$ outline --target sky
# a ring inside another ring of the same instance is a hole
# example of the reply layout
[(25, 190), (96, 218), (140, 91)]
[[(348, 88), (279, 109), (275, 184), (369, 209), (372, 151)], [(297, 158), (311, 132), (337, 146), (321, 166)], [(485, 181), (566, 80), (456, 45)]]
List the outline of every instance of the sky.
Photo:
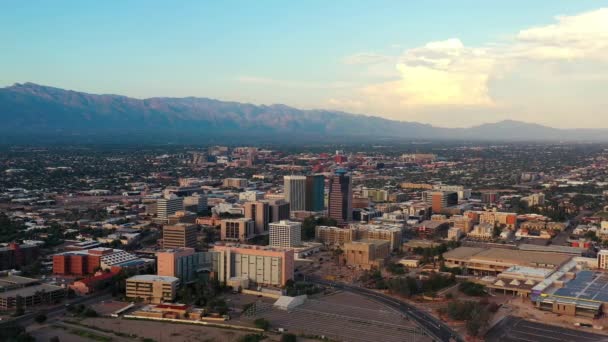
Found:
[(94, 93), (109, 93), (141, 98), (160, 96), (182, 97), (193, 96), (260, 104), (280, 103), (304, 109), (332, 109), (405, 121), (415, 121), (446, 127), (465, 127), (508, 119), (539, 123), (555, 127), (608, 127), (608, 2), (583, 0), (437, 1), (269, 1), (119, 1), (29, 1), (7, 0), (0, 2), (0, 87), (29, 82)]

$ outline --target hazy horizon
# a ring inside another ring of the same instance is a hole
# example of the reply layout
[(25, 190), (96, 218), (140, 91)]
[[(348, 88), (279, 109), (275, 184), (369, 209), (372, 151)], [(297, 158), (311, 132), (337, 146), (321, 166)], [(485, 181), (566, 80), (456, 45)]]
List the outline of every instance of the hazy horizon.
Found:
[[(91, 95), (123, 96), (138, 100), (144, 100), (156, 98), (170, 98), (174, 99), (193, 98), (208, 99), (223, 102), (234, 102), (259, 106), (265, 106), (269, 107), (274, 106), (287, 106), (299, 110), (332, 110), (337, 111), (339, 110), (328, 108), (301, 108), (282, 103), (256, 103), (233, 101), (226, 100), (219, 98), (213, 98), (201, 96), (173, 96), (169, 97), (165, 96), (139, 97), (133, 97), (116, 93), (94, 93), (84, 92), (77, 89), (65, 89), (50, 85), (38, 84), (30, 81), (14, 83), (12, 86), (23, 85), (29, 83), (39, 86), (55, 88), (64, 90), (90, 94)], [(547, 127), (552, 128), (563, 129), (561, 128), (542, 124), (532, 121), (505, 119), (494, 121), (481, 122), (473, 125), (456, 127), (458, 126), (450, 127), (427, 123), (414, 121), (410, 121), (397, 119), (385, 118), (386, 119), (404, 122), (416, 122), (430, 125), (437, 128), (461, 128), (465, 129), (470, 128), (474, 128), (482, 125), (506, 122), (512, 122), (541, 125)], [(383, 118), (382, 116), (371, 113), (359, 113), (346, 111), (342, 111), (347, 114), (369, 116)], [(569, 127), (569, 129), (596, 129), (600, 130), (604, 129), (608, 129), (608, 127), (594, 127), (590, 128), (578, 127)], [(0, 88), (6, 88), (11, 86), (1, 87)]]

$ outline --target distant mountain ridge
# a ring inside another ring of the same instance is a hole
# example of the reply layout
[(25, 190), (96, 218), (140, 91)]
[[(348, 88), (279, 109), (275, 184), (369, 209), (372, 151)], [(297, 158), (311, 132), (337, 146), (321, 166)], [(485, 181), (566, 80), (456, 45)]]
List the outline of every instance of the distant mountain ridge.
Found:
[(144, 99), (136, 99), (118, 95), (98, 95), (27, 83), (0, 88), (0, 133), (16, 136), (95, 136), (109, 134), (115, 136), (134, 134), (163, 137), (185, 135), (216, 138), (240, 136), (253, 138), (270, 136), (299, 138), (311, 140), (338, 137), (417, 139), (528, 140), (608, 140), (608, 129), (558, 129), (510, 120), (467, 128), (442, 128), (415, 122), (395, 121), (372, 116), (359, 115), (330, 110), (302, 110), (283, 105), (256, 105), (194, 97), (177, 98), (159, 97)]

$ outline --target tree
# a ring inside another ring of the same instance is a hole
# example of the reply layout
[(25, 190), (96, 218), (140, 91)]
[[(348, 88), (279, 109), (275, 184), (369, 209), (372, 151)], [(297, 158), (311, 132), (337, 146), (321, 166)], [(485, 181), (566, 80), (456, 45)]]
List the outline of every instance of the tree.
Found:
[(322, 217), (316, 218), (312, 216), (308, 216), (310, 217), (305, 218), (302, 223), (301, 230), (301, 236), (303, 240), (312, 240), (315, 238), (315, 234), (316, 226), (336, 226), (337, 222), (334, 218)]
[(403, 278), (399, 277), (401, 278), (394, 278), (387, 281), (387, 285), (389, 290), (391, 293), (395, 293), (403, 296), (408, 297), (412, 294), (412, 290), (410, 289), (410, 285), (407, 278)]
[(469, 281), (465, 281), (465, 282), (460, 283), (459, 288), (460, 291), (469, 296), (482, 296), (486, 295), (485, 291), (485, 287), (481, 284), (474, 283)]
[(40, 324), (44, 323), (47, 319), (47, 316), (43, 313), (38, 313), (35, 317), (35, 321), (39, 324)]
[(472, 311), (470, 320), (467, 321), (466, 328), (469, 335), (474, 336), (478, 336), (480, 332), (483, 328), (487, 327), (489, 320), (489, 316), (488, 311), (484, 308), (477, 306)]
[(94, 310), (90, 308), (86, 308), (83, 313), (84, 316), (87, 317), (97, 317), (98, 315), (98, 313)]
[(264, 336), (260, 334), (248, 334), (238, 339), (239, 342), (258, 342), (264, 339)]
[(308, 216), (310, 217), (305, 218), (301, 226), (301, 235), (303, 240), (311, 240), (315, 238), (316, 220), (313, 216)]
[(391, 262), (387, 264), (386, 269), (391, 273), (395, 275), (401, 275), (405, 274), (405, 270), (404, 265)]
[(502, 230), (500, 226), (495, 226), (493, 229), (493, 237), (495, 238), (499, 237), (502, 232)]
[(69, 288), (67, 293), (67, 297), (71, 299), (76, 297), (76, 292), (71, 288)]
[(254, 321), (255, 328), (256, 327), (265, 331), (267, 331), (268, 330), (270, 326), (270, 322), (267, 320), (263, 318), (259, 318)]
[(281, 342), (296, 342), (297, 340), (297, 336), (294, 334), (288, 333), (281, 335)]

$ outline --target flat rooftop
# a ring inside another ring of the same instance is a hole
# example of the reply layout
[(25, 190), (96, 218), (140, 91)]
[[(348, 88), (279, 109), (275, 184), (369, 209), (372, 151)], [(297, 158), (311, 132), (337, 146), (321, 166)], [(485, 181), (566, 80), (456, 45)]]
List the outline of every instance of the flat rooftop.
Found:
[(526, 251), (549, 252), (577, 255), (580, 256), (587, 248), (572, 247), (568, 246), (552, 245), (546, 246), (530, 244), (522, 244), (517, 247), (521, 250)]
[(20, 276), (13, 275), (9, 275), (4, 277), (0, 277), (0, 289), (4, 287), (23, 286), (30, 284), (35, 283), (39, 281), (38, 279), (24, 277)]
[(57, 286), (45, 284), (35, 285), (11, 290), (4, 292), (0, 292), (0, 298), (6, 299), (9, 298), (13, 298), (17, 296), (28, 297), (34, 295), (35, 293), (43, 291), (48, 293), (53, 292), (59, 290), (64, 290), (64, 288)]
[(584, 270), (578, 272), (575, 278), (565, 283), (563, 287), (554, 291), (550, 296), (567, 298), (568, 299), (593, 301), (605, 303), (608, 303), (608, 273), (598, 272)]
[(513, 266), (528, 266), (550, 268), (556, 268), (563, 264), (573, 257), (567, 254), (550, 252), (539, 252), (515, 250), (495, 248), (459, 247), (443, 254), (445, 259), (456, 259), (461, 261), (485, 263), (510, 264)]
[(524, 276), (539, 277), (545, 278), (550, 275), (554, 271), (549, 269), (523, 266), (513, 266), (503, 272), (502, 274), (506, 274), (508, 273), (512, 274), (516, 274)]
[(149, 274), (145, 274), (143, 275), (136, 275), (131, 277), (127, 279), (127, 281), (131, 280), (134, 281), (158, 281), (169, 282), (178, 281), (179, 279), (175, 277), (169, 276), (161, 276)]
[(368, 244), (377, 246), (391, 243), (387, 240), (373, 239), (362, 239), (358, 240), (355, 240), (349, 243), (356, 244)]

